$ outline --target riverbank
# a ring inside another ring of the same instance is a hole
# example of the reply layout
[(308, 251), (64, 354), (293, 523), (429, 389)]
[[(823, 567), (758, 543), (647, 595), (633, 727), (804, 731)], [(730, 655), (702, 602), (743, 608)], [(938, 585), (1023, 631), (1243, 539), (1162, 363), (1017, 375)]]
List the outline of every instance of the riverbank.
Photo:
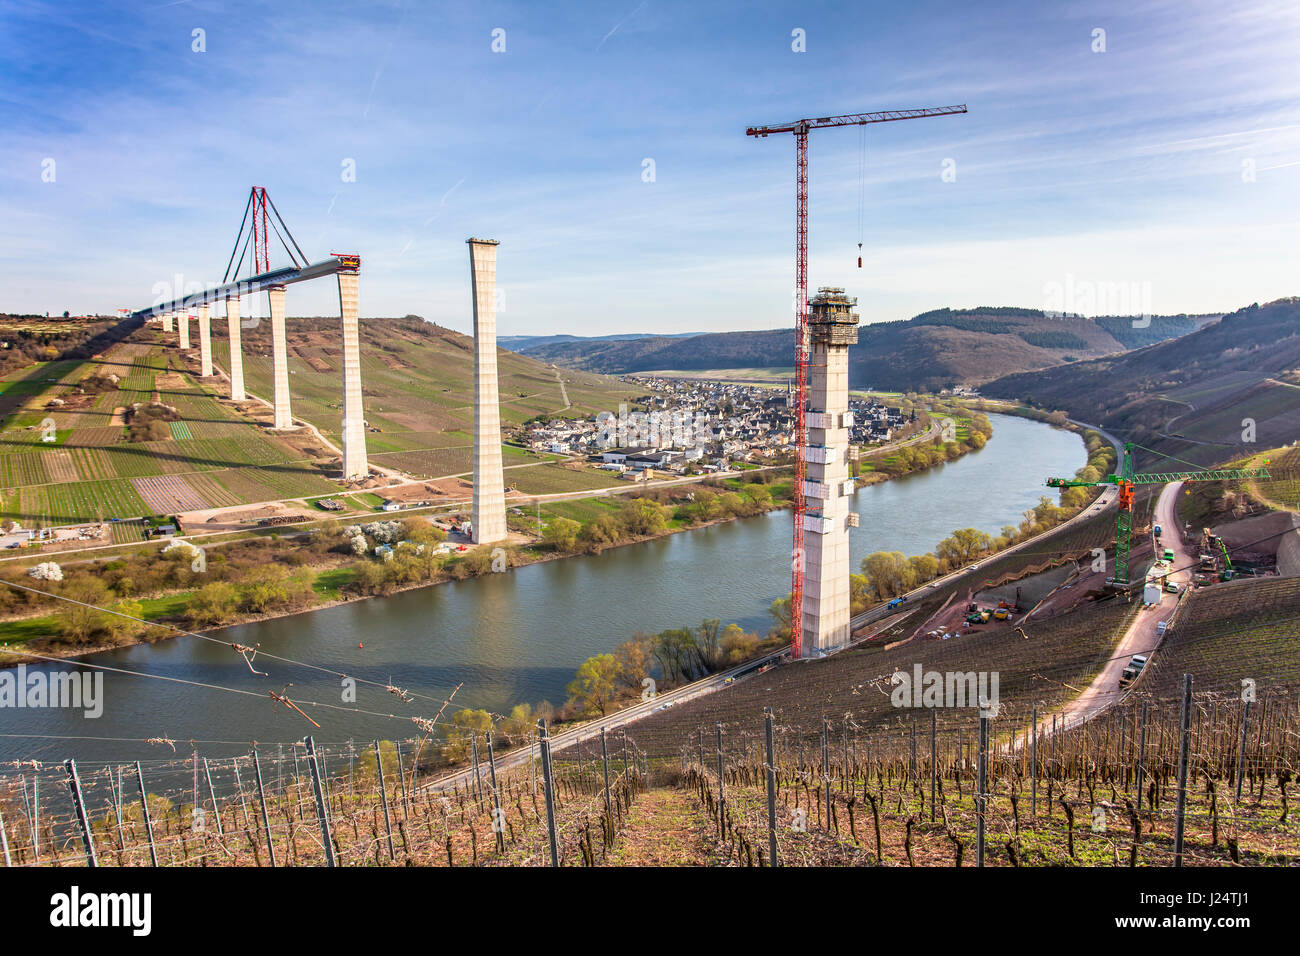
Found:
[[(193, 633), (209, 635), (226, 629), (305, 614), (488, 574), (664, 538), (688, 530), (699, 530), (789, 507), (791, 483), (785, 473), (759, 473), (657, 488), (651, 485), (631, 501), (596, 495), (544, 507), (551, 518), (541, 539), (521, 534), (494, 559), (487, 549), (477, 549), (413, 572), (424, 576), (412, 581), (393, 574), (410, 555), (400, 549), (395, 560), (339, 560), (318, 542), (345, 529), (320, 527), (296, 538), (239, 539), (223, 545), (227, 568), (238, 564), (275, 565), (284, 559), (279, 550), (290, 546), (295, 554), (314, 548), (322, 559), (299, 567), (299, 599), (273, 607), (241, 610), (229, 604), (235, 595), (226, 593), (227, 609), (221, 619), (206, 626), (194, 617), (192, 604), (202, 592), (218, 589), (224, 577), (186, 572), (190, 554), (178, 555), (166, 573), (189, 586), (148, 592), (147, 599), (103, 588), (99, 598), (85, 603), (115, 609), (119, 623), (138, 619), (134, 632), (124, 628), (81, 643), (59, 638), (65, 617), (44, 607), (0, 625), (0, 639), (6, 646), (56, 658), (73, 659)], [(910, 466), (895, 473), (869, 465), (859, 483), (868, 485), (930, 468), (979, 448), (992, 427), (971, 430), (967, 419), (959, 419), (957, 442), (921, 446), (929, 431), (876, 451), (870, 460), (895, 458)], [(158, 564), (158, 551), (68, 568), (71, 575), (96, 575), (120, 581), (138, 564)], [(66, 587), (27, 579), (12, 575), (23, 586), (61, 593)], [(206, 548), (206, 564), (215, 572), (223, 561), (216, 549)], [(0, 652), (0, 665), (10, 666), (31, 658)], [(516, 533), (532, 516), (510, 516)], [(561, 512), (587, 515), (585, 523), (562, 517)], [(145, 581), (142, 570), (133, 582), (137, 588)], [(570, 540), (552, 532), (566, 530), (567, 520)], [(236, 578), (229, 591), (246, 583)], [(254, 552), (246, 559), (236, 551)]]

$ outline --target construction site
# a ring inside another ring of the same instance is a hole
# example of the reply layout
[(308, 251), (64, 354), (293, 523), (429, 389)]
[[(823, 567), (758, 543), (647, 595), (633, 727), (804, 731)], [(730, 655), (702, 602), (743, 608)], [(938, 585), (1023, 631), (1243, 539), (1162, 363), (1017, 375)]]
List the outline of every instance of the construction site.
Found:
[(10, 877), (11, 928), (91, 929), (192, 938), (199, 901), (293, 907), (298, 945), (335, 930), (306, 884), (268, 871), (311, 868), (365, 913), (428, 908), (424, 883), (358, 875), (370, 869), (754, 869), (925, 868), (910, 894), (890, 894), (889, 924), (928, 927), (932, 910), (988, 933), (1008, 897), (965, 870), (989, 870), (1021, 904), (1012, 943), (1057, 940), (1068, 905), (1074, 930), (1288, 928), (1282, 871), (1300, 861), (1300, 309), (1292, 261), (1298, 124), (1288, 95), (1300, 20), (1275, 4), (1125, 9), (996, 4), (979, 11), (900, 7), (441, 9), (419, 4), (319, 11), (291, 2), (260, 15), (179, 3), (142, 11), (22, 5), (3, 17), (16, 48), (52, 51), (11, 72), (11, 281), (0, 322), (0, 873)]

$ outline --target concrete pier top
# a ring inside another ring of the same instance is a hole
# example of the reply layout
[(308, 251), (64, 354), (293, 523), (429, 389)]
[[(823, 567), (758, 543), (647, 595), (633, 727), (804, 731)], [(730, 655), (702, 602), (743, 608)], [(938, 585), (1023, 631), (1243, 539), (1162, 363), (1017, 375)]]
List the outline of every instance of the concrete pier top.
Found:
[(468, 244), (499, 245), (499, 240), (489, 239), (484, 239), (472, 237), (466, 240)]

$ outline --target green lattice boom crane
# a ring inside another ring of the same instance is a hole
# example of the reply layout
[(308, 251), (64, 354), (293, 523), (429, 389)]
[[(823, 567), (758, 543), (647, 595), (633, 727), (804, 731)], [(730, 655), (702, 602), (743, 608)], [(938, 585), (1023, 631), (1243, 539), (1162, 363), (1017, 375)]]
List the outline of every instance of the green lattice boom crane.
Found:
[(1054, 488), (1089, 487), (1112, 485), (1119, 489), (1119, 510), (1117, 514), (1115, 572), (1111, 582), (1115, 588), (1125, 590), (1129, 587), (1129, 560), (1131, 544), (1132, 516), (1135, 486), (1194, 481), (1225, 481), (1257, 478), (1270, 479), (1270, 475), (1265, 468), (1204, 470), (1175, 473), (1134, 474), (1133, 449), (1152, 450), (1128, 441), (1125, 446), (1120, 475), (1112, 474), (1095, 481), (1055, 478), (1047, 479), (1046, 485)]

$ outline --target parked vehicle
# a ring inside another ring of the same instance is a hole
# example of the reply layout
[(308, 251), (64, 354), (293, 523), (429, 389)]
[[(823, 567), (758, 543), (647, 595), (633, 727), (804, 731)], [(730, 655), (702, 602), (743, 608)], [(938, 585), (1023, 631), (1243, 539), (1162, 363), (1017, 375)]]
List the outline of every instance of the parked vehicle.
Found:
[(1172, 549), (1166, 548), (1162, 554), (1162, 560), (1172, 564), (1175, 560), (1175, 555)]
[(1123, 687), (1133, 682), (1141, 673), (1149, 660), (1145, 655), (1134, 655), (1122, 673), (1120, 680), (1120, 686)]
[(1157, 626), (1157, 634), (1160, 636), (1164, 636), (1168, 627), (1169, 621), (1160, 621)]

